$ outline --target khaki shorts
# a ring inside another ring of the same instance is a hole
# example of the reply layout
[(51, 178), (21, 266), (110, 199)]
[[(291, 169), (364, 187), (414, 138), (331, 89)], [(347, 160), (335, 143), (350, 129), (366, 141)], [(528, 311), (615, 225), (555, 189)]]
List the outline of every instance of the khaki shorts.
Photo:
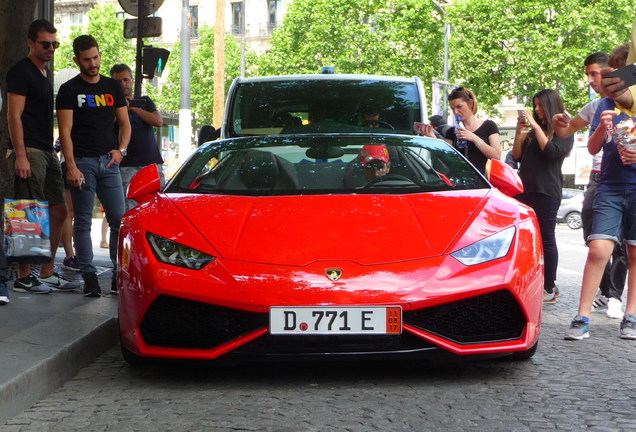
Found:
[[(27, 148), (27, 156), (31, 166), (32, 176), (26, 180), (14, 177), (14, 187), (15, 195), (11, 198), (30, 198), (39, 200), (48, 201), (50, 205), (56, 205), (65, 204), (65, 196), (62, 173), (58, 157), (54, 153), (32, 148)], [(7, 152), (7, 159), (10, 171), (15, 173), (15, 153), (12, 149)]]

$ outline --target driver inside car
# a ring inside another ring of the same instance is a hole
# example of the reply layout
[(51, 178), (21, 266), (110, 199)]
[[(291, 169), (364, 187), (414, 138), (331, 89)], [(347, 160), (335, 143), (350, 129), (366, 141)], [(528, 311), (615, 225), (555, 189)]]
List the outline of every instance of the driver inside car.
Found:
[(360, 152), (359, 157), (365, 179), (369, 182), (377, 178), (382, 177), (388, 174), (390, 170), (390, 162), (389, 153), (385, 145), (365, 145)]

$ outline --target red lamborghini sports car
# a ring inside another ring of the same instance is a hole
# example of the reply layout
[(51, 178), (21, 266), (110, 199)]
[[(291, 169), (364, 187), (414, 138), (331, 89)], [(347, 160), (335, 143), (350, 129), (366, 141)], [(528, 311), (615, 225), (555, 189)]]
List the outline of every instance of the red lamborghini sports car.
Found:
[(486, 178), (455, 150), (442, 141), (414, 136), (366, 134), (324, 134), (246, 137), (210, 142), (196, 151), (161, 191), (155, 166), (146, 167), (132, 179), (127, 195), (141, 203), (123, 217), (119, 247), (119, 323), (123, 357), (131, 363), (150, 358), (215, 359), (258, 359), (311, 358), (322, 356), (431, 356), (442, 354), (457, 358), (513, 355), (520, 359), (530, 358), (536, 350), (540, 331), (543, 284), (543, 258), (538, 225), (533, 211), (510, 197), (522, 191), (518, 176), (505, 163), (490, 161)]

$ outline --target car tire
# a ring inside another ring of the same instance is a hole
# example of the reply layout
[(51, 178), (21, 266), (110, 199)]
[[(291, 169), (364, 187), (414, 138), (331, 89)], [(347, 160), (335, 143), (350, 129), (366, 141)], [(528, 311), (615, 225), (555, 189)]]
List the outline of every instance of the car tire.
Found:
[(536, 352), (538, 345), (538, 339), (537, 341), (530, 349), (523, 351), (515, 352), (512, 356), (513, 359), (523, 361), (528, 360), (533, 357)]
[(569, 228), (572, 229), (578, 229), (582, 228), (582, 222), (581, 213), (576, 211), (575, 211), (568, 213), (565, 218), (566, 223)]

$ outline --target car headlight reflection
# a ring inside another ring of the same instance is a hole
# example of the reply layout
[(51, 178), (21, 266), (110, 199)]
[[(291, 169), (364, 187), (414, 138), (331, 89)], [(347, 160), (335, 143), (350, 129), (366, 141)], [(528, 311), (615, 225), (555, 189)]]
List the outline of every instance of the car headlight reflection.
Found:
[(214, 257), (161, 236), (148, 232), (146, 235), (155, 256), (158, 261), (181, 267), (198, 270), (202, 268), (212, 261)]
[(463, 264), (467, 266), (476, 265), (503, 257), (507, 255), (513, 240), (515, 233), (515, 227), (510, 227), (500, 232), (461, 249), (450, 254)]

